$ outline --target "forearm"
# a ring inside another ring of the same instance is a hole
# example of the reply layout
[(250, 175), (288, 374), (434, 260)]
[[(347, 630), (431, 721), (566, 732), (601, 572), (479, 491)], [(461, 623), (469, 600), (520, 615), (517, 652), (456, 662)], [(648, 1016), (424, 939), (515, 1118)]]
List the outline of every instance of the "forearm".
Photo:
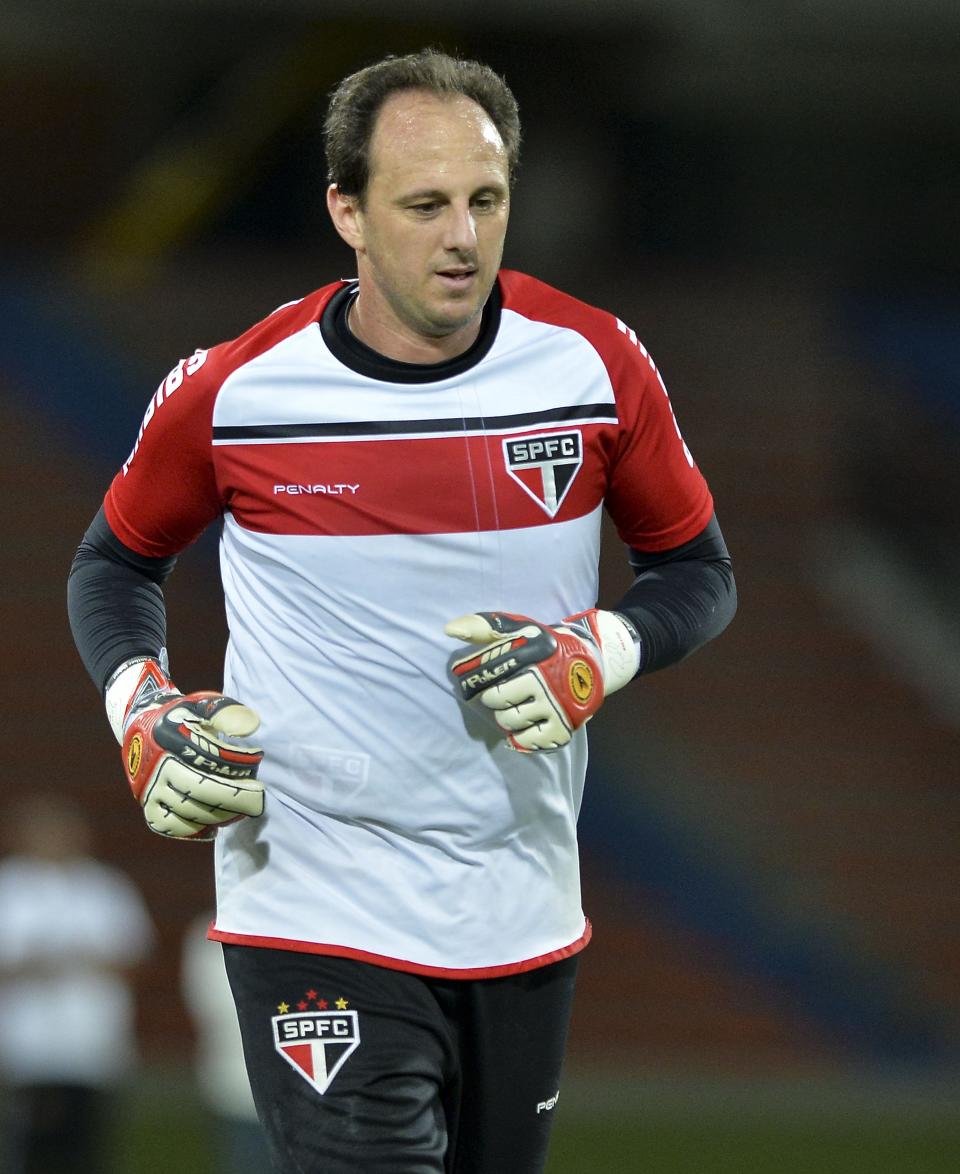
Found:
[(638, 576), (613, 610), (628, 618), (640, 635), (641, 647), (639, 674), (647, 674), (680, 661), (720, 634), (734, 617), (737, 605), (737, 593), (731, 562), (716, 519), (712, 519), (702, 534), (684, 546), (663, 554), (650, 554), (632, 550), (629, 558)]
[(85, 667), (102, 694), (112, 672), (121, 664), (136, 657), (159, 658), (166, 640), (166, 616), (162, 585), (175, 560), (145, 558), (123, 546), (110, 531), (101, 511), (90, 526), (75, 556), (68, 581), (68, 612), (74, 640)]

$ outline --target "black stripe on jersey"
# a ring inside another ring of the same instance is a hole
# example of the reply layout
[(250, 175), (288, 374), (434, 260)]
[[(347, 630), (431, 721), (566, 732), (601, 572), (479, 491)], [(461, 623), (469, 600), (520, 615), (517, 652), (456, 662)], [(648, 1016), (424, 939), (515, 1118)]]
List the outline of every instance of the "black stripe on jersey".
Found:
[(214, 440), (248, 441), (396, 435), (451, 434), (508, 430), (538, 425), (550, 425), (595, 419), (617, 421), (616, 405), (610, 402), (569, 406), (500, 416), (353, 422), (266, 424), (231, 426), (214, 426), (212, 435)]

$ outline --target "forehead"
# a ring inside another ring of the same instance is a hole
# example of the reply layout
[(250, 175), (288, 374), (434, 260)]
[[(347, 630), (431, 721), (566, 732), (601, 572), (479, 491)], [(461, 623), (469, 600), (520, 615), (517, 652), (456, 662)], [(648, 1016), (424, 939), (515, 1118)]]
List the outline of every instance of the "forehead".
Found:
[(508, 169), (507, 152), (496, 126), (483, 108), (463, 95), (439, 96), (426, 91), (410, 90), (393, 94), (385, 102), (376, 119), (370, 145), (370, 169), (371, 181), (379, 176), (397, 179), (420, 172), (450, 171), (478, 167), (498, 170), (506, 181)]

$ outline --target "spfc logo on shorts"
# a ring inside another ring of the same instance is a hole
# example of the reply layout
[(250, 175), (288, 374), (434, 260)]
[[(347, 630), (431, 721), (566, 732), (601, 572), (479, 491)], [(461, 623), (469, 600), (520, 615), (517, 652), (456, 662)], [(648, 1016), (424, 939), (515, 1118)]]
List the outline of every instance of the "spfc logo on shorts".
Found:
[(360, 1043), (358, 1013), (354, 1010), (299, 1012), (277, 1015), (272, 1018), (275, 1049), (320, 1095), (325, 1093), (337, 1074)]
[(537, 434), (503, 440), (504, 457), (508, 474), (552, 517), (557, 513), (583, 463), (581, 434), (579, 430)]

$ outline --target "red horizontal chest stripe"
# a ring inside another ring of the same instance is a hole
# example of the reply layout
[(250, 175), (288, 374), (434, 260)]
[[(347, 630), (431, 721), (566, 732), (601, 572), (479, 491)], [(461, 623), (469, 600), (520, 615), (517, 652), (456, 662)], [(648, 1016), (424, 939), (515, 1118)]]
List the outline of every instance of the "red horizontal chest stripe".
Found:
[(222, 500), (241, 526), (262, 533), (307, 535), (441, 534), (530, 527), (582, 516), (594, 510), (603, 500), (614, 425), (601, 424), (549, 429), (514, 437), (478, 435), (256, 444), (218, 444), (214, 451)]

